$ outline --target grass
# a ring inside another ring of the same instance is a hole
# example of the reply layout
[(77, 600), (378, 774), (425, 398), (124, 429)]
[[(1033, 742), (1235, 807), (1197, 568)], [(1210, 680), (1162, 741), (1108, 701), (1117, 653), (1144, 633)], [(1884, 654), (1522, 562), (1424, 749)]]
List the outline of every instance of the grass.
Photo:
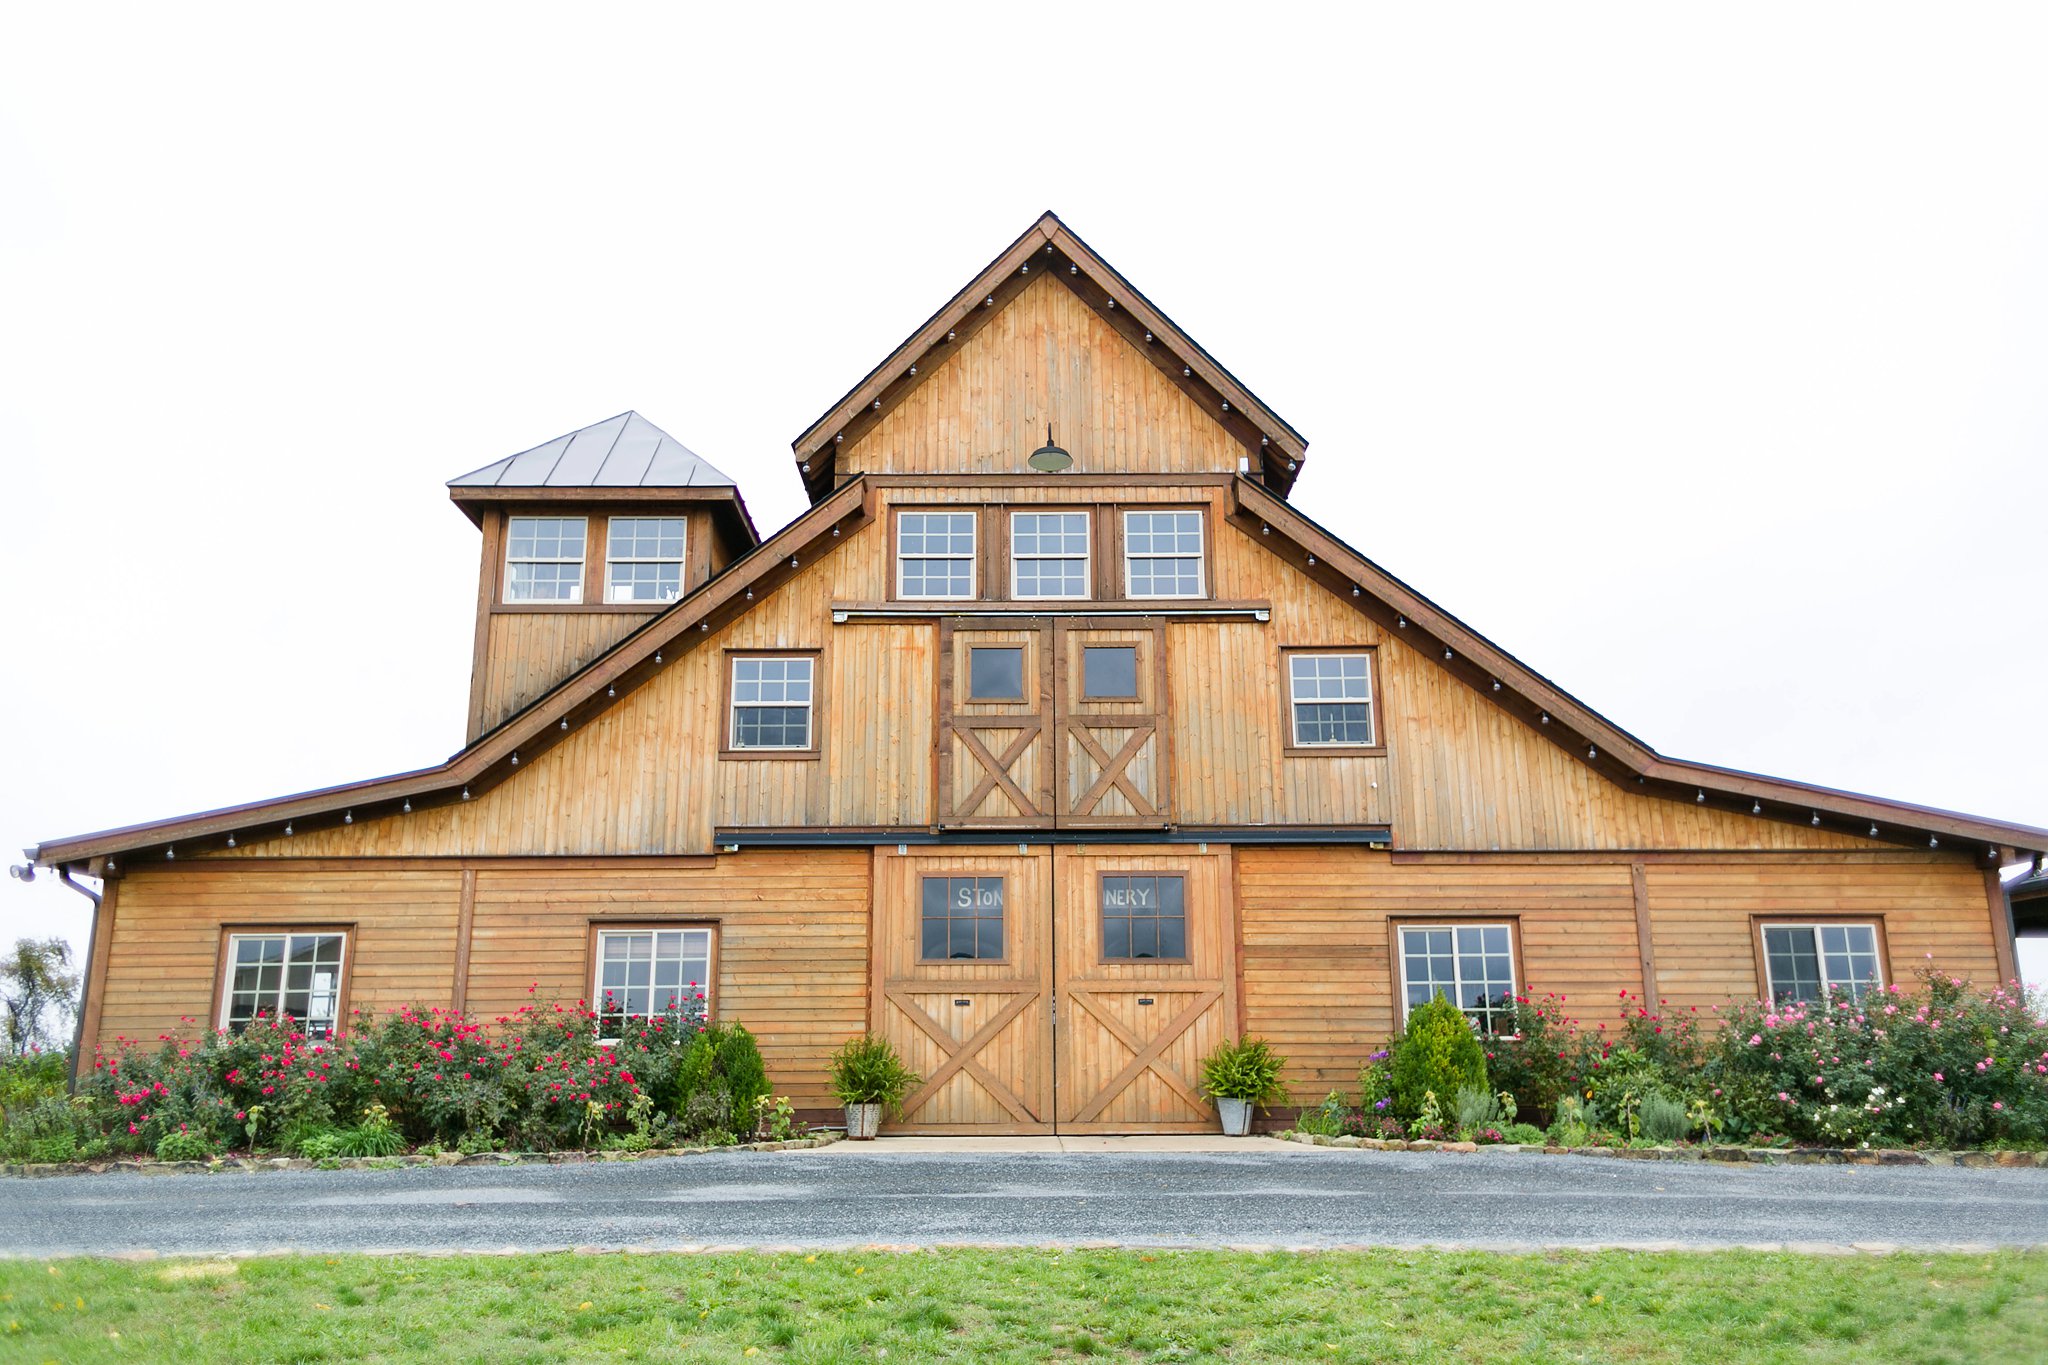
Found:
[(1527, 1255), (1410, 1251), (1287, 1253), (948, 1250), (801, 1254), (270, 1258), (240, 1261), (0, 1261), (0, 1361), (517, 1361), (661, 1358), (688, 1361), (1205, 1361), (1852, 1361), (2040, 1360), (2048, 1334), (2048, 1254), (1821, 1256), (1755, 1253), (1558, 1253)]

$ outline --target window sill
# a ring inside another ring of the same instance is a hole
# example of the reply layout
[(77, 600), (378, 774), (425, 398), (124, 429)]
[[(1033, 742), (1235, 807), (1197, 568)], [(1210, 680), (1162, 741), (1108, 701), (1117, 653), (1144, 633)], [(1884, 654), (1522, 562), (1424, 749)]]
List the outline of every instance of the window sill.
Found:
[(621, 604), (607, 603), (529, 602), (504, 603), (493, 604), (492, 614), (573, 613), (598, 614), (616, 613), (631, 614), (654, 614), (674, 606), (676, 602), (656, 602)]
[(1283, 745), (1283, 757), (1366, 758), (1384, 758), (1389, 753), (1385, 745), (1356, 746), (1351, 745)]
[(818, 761), (821, 757), (821, 752), (818, 748), (800, 749), (735, 748), (727, 746), (720, 749), (718, 756), (721, 761)]

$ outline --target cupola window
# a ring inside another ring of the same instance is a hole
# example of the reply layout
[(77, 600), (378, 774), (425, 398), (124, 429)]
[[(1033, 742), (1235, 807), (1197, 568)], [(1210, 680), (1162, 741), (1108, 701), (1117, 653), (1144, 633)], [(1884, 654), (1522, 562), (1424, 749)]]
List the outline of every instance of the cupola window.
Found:
[(513, 517), (508, 520), (506, 603), (581, 603), (582, 597), (587, 519), (580, 517)]
[(685, 552), (685, 519), (680, 517), (614, 517), (609, 519), (607, 555), (607, 601), (616, 604), (673, 602), (682, 595)]

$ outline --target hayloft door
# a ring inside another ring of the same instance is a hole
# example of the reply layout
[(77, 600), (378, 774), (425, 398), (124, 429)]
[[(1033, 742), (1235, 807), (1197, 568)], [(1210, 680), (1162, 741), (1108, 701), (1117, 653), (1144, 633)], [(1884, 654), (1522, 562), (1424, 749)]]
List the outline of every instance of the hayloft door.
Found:
[(900, 854), (887, 847), (877, 850), (874, 883), (873, 995), (876, 1027), (924, 1080), (905, 1100), (892, 1132), (1037, 1134), (1053, 1132), (1052, 960), (1051, 897), (1053, 854), (1046, 846), (1014, 851), (976, 850)]
[(942, 619), (937, 778), (939, 824), (950, 827), (1032, 827), (1052, 824), (1054, 763), (1051, 735), (1054, 686), (1051, 626), (1040, 623), (964, 623)]
[(1055, 628), (1055, 822), (1062, 827), (1162, 827), (1169, 822), (1169, 753), (1164, 731), (1166, 680), (1163, 625), (1156, 620), (1084, 620), (1061, 620)]
[(1199, 1061), (1215, 1045), (1236, 1032), (1235, 930), (1227, 909), (1231, 852), (1226, 848), (1085, 845), (1059, 848), (1055, 873), (1057, 1125), (1061, 1133), (1209, 1132), (1215, 1128), (1214, 1108), (1198, 1093)]

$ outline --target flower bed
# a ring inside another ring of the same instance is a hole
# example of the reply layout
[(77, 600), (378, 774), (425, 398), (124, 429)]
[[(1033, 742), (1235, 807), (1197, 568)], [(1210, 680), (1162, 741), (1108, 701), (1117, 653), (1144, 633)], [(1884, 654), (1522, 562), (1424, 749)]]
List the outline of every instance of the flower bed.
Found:
[(1414, 1140), (1577, 1149), (1677, 1147), (1859, 1151), (2029, 1149), (2048, 1147), (2048, 1023), (2017, 982), (1985, 992), (1930, 966), (1919, 971), (1917, 984), (1824, 993), (1815, 1002), (1757, 1002), (1679, 1011), (1619, 991), (1617, 1019), (1584, 1025), (1563, 996), (1503, 998), (1513, 1031), (1480, 1036), (1442, 996), (1410, 1012), (1406, 1031), (1363, 1062), (1357, 1103), (1338, 1093), (1303, 1111), (1294, 1126), (1309, 1137), (1409, 1144)]
[(706, 1022), (699, 999), (664, 1014), (643, 1018), (600, 1017), (586, 1006), (537, 1001), (486, 1022), (449, 1010), (401, 1008), (377, 1017), (359, 1013), (333, 1037), (311, 1038), (289, 1019), (258, 1018), (241, 1031), (162, 1035), (151, 1048), (123, 1039), (112, 1051), (97, 1051), (75, 1097), (47, 1097), (9, 1113), (0, 1138), (0, 1158), (15, 1163), (99, 1162), (146, 1153), (167, 1161), (207, 1161), (235, 1153), (309, 1159), (390, 1158), (413, 1149), (425, 1156), (575, 1150), (638, 1152), (791, 1138), (797, 1131), (789, 1101), (773, 1099), (758, 1048), (744, 1026)]

